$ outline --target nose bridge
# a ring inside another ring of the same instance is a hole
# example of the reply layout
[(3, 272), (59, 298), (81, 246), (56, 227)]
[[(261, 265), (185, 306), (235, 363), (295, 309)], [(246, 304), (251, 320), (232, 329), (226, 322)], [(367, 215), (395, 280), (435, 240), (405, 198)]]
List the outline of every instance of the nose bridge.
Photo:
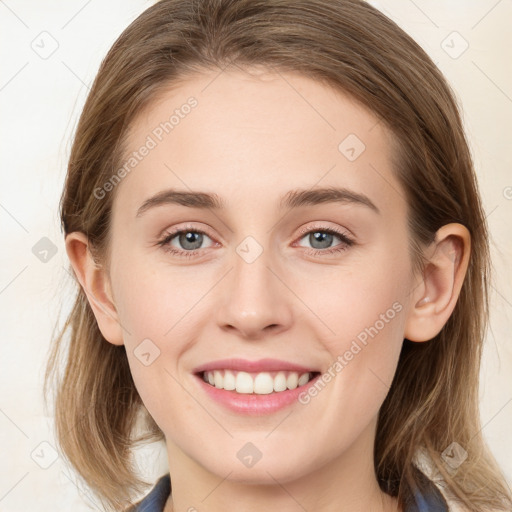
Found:
[(260, 337), (264, 331), (285, 329), (291, 318), (286, 288), (275, 275), (276, 270), (272, 268), (272, 257), (269, 249), (258, 242), (255, 238), (248, 236), (236, 247), (233, 257), (233, 267), (224, 290), (218, 319), (219, 325), (223, 328), (236, 329), (245, 337)]

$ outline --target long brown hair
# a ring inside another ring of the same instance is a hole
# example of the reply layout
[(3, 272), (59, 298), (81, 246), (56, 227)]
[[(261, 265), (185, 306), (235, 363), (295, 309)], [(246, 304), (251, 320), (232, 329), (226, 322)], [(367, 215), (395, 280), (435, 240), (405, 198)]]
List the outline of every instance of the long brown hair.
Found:
[[(396, 145), (394, 170), (407, 198), (411, 258), (417, 270), (424, 265), (421, 248), (433, 241), (437, 229), (455, 221), (467, 227), (471, 236), (471, 258), (455, 310), (437, 337), (423, 344), (405, 340), (394, 380), (380, 411), (374, 450), (375, 471), (381, 488), (405, 504), (415, 487), (422, 487), (415, 469), (420, 451), (429, 457), (435, 474), (442, 478), (445, 493), (458, 500), (470, 511), (510, 510), (512, 503), (507, 484), (483, 440), (479, 423), (478, 392), (480, 356), (488, 320), (490, 265), (487, 228), (470, 153), (454, 96), (439, 70), (419, 45), (377, 9), (360, 0), (162, 0), (144, 12), (121, 34), (103, 61), (82, 112), (74, 137), (60, 209), (64, 234), (79, 231), (87, 235), (99, 265), (109, 266), (110, 218), (115, 192), (98, 199), (95, 191), (108, 181), (122, 164), (126, 131), (139, 113), (161, 92), (190, 73), (235, 65), (244, 69), (256, 65), (279, 71), (296, 71), (345, 92), (378, 116), (393, 134)], [(133, 503), (134, 494), (148, 485), (136, 476), (132, 456), (133, 443), (151, 439), (163, 439), (163, 433), (145, 410), (133, 382), (124, 347), (115, 346), (103, 338), (86, 297), (77, 280), (76, 302), (65, 324), (55, 336), (45, 376), (45, 396), (54, 379), (57, 438), (67, 458), (105, 506), (118, 510)], [(447, 469), (440, 454), (455, 440), (469, 455), (455, 473)], [(145, 435), (135, 438), (134, 433), (139, 412), (145, 423)], [(58, 360), (66, 348), (64, 375), (58, 373)]]

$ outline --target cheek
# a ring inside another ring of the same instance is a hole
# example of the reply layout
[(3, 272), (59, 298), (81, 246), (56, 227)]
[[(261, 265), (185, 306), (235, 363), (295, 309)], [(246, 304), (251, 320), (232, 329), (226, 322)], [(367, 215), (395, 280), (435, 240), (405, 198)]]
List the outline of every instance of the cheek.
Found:
[(348, 269), (337, 269), (329, 274), (329, 279), (322, 279), (322, 286), (313, 287), (304, 286), (300, 292), (307, 300), (313, 312), (325, 325), (323, 332), (328, 334), (324, 339), (331, 353), (338, 354), (348, 348), (345, 344), (356, 338), (363, 343), (376, 338), (397, 339), (403, 330), (406, 300), (410, 284), (407, 280), (408, 264), (405, 258), (383, 251), (383, 256), (371, 258), (371, 262), (361, 262)]
[(330, 380), (326, 385), (339, 396), (345, 406), (338, 409), (336, 414), (344, 415), (348, 409), (362, 415), (366, 418), (376, 413), (386, 395), (394, 376), (403, 341), (406, 311), (406, 301), (409, 290), (407, 258), (383, 250), (382, 257), (373, 259), (373, 264), (354, 268), (349, 272), (342, 273), (323, 287), (323, 293), (315, 294), (314, 301), (316, 314), (328, 328), (321, 331), (330, 333), (322, 338), (322, 343), (329, 353), (331, 362), (329, 369)]
[(200, 337), (201, 321), (211, 317), (200, 313), (208, 301), (204, 299), (205, 294), (212, 286), (208, 276), (198, 274), (197, 270), (172, 269), (168, 266), (160, 264), (159, 269), (133, 257), (118, 260), (113, 273), (113, 280), (116, 284), (114, 294), (119, 320), (123, 327), (123, 337), (128, 360), (135, 385), (145, 405), (160, 426), (164, 416), (163, 412), (173, 408), (172, 403), (179, 404), (179, 410), (187, 409), (191, 405), (180, 383), (184, 380), (183, 369), (180, 365), (183, 361), (183, 356)]
[(203, 287), (197, 273), (180, 271), (172, 271), (164, 267), (162, 271), (158, 271), (147, 264), (138, 264), (134, 261), (129, 267), (131, 271), (125, 272), (122, 267), (118, 267), (116, 294), (116, 306), (120, 321), (123, 322), (125, 343), (132, 345), (138, 343), (146, 337), (167, 344), (168, 339), (175, 338), (183, 323), (187, 323), (189, 317), (193, 316), (192, 307), (198, 302), (208, 289), (206, 281)]

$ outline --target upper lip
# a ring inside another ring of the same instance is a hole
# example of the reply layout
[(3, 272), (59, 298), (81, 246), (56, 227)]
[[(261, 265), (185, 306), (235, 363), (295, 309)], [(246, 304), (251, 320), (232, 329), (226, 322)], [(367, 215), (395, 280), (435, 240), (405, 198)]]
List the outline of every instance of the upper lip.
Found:
[(313, 372), (318, 371), (298, 364), (288, 362), (283, 360), (273, 359), (262, 359), (253, 361), (237, 358), (232, 358), (230, 359), (216, 360), (196, 367), (193, 371), (195, 373), (200, 373), (208, 371), (227, 369), (241, 371), (256, 373), (268, 371), (277, 371), (281, 370), (286, 371), (294, 371), (302, 373)]

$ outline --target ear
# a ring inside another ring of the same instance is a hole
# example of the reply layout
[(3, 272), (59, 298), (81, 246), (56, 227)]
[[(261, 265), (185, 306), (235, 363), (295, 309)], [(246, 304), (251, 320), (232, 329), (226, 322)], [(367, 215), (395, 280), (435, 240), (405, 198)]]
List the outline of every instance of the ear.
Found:
[(429, 263), (424, 267), (420, 283), (416, 285), (411, 294), (411, 303), (405, 327), (404, 336), (408, 340), (416, 342), (428, 341), (436, 336), (448, 320), (454, 309), (464, 280), (469, 262), (471, 246), (470, 234), (466, 227), (458, 223), (452, 223), (444, 226), (438, 230), (434, 241), (425, 253)]
[(65, 244), (67, 253), (76, 276), (86, 295), (94, 314), (100, 330), (106, 340), (115, 345), (123, 345), (122, 330), (114, 303), (109, 278), (105, 269), (95, 262), (89, 248), (88, 236), (80, 232), (72, 232), (66, 236)]

